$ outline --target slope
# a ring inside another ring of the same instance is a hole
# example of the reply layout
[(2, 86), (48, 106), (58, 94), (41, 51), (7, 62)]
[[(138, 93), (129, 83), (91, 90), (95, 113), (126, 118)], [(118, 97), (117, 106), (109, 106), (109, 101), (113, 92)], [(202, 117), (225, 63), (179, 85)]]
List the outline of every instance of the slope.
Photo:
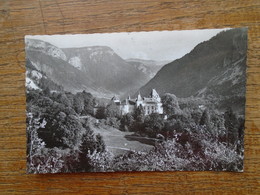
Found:
[(141, 71), (137, 69), (129, 64), (119, 56), (110, 48), (106, 46), (91, 46), (93, 47), (73, 48), (64, 48), (62, 49), (68, 58), (67, 62), (68, 61), (75, 67), (84, 72), (88, 77), (92, 79), (97, 87), (102, 87), (110, 91), (115, 94), (122, 95), (131, 91), (135, 91), (151, 79)]
[[(234, 97), (245, 97), (246, 63), (247, 37), (247, 29), (241, 29), (233, 29), (221, 32), (209, 40), (199, 44), (189, 53), (185, 55), (185, 56), (166, 65), (157, 73), (155, 77), (144, 86), (140, 90), (143, 95), (148, 95), (151, 89), (154, 88), (161, 94), (168, 93), (172, 93), (179, 97), (184, 97), (197, 96), (212, 99), (217, 98), (225, 100)], [(243, 100), (239, 103), (244, 104)]]

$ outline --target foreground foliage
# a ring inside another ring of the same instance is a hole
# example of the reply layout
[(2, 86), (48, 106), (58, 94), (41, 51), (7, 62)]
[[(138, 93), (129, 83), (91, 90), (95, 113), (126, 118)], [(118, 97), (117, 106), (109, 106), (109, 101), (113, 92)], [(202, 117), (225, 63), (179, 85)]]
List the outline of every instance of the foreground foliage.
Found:
[[(27, 146), (27, 165), (29, 173), (47, 173), (93, 171), (95, 172), (112, 171), (158, 171), (187, 170), (212, 170), (243, 171), (243, 141), (244, 119), (233, 112), (231, 108), (227, 108), (225, 113), (219, 112), (211, 108), (200, 107), (195, 101), (185, 102), (182, 101), (180, 106), (175, 95), (170, 94), (166, 94), (162, 99), (168, 118), (166, 119), (161, 115), (155, 113), (145, 117), (142, 107), (138, 107), (133, 113), (122, 116), (118, 113), (114, 104), (107, 105), (107, 109), (103, 107), (97, 112), (97, 118), (101, 118), (102, 124), (123, 130), (124, 131), (132, 131), (136, 136), (153, 138), (155, 140), (153, 149), (149, 151), (131, 151), (119, 156), (115, 156), (106, 150), (106, 146), (103, 140), (102, 136), (94, 134), (89, 125), (88, 116), (94, 117), (93, 108), (97, 101), (90, 94), (85, 92), (74, 94), (63, 92), (50, 92), (47, 88), (42, 91), (38, 90), (27, 90), (27, 135), (28, 139)], [(82, 114), (86, 118), (81, 118)]]
[(94, 135), (93, 131), (88, 126), (86, 119), (80, 119), (80, 114), (86, 114), (91, 115), (93, 110), (92, 108), (95, 100), (90, 94), (84, 92), (74, 95), (70, 93), (60, 92), (52, 92), (48, 91), (32, 90), (28, 90), (27, 94), (27, 171), (30, 173), (46, 173), (69, 172), (90, 171), (94, 169), (91, 157), (93, 153), (101, 153), (105, 152), (105, 145), (101, 136), (99, 135)]

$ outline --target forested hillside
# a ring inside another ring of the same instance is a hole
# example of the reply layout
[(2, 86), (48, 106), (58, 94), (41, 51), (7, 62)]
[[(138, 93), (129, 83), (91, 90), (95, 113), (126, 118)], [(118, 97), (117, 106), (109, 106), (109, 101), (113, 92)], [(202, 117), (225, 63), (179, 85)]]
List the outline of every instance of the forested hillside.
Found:
[(169, 93), (175, 94), (179, 98), (184, 98), (193, 96), (209, 100), (215, 103), (218, 108), (224, 110), (228, 104), (235, 110), (241, 113), (244, 113), (245, 98), (246, 64), (247, 40), (247, 28), (241, 28), (239, 29), (232, 29), (221, 32), (209, 40), (199, 44), (192, 51), (181, 58), (174, 61), (163, 67), (155, 76), (155, 77), (139, 90), (144, 95), (148, 95), (151, 89), (155, 88), (160, 94)]

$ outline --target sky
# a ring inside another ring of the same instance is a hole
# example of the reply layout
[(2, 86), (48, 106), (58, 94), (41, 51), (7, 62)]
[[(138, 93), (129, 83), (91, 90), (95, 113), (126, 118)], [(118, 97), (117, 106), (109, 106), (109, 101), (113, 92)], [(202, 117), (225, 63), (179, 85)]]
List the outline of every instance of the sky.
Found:
[(113, 49), (118, 55), (124, 59), (135, 58), (147, 60), (164, 61), (172, 61), (176, 59), (180, 58), (191, 51), (195, 46), (201, 42), (208, 40), (215, 35), (220, 32), (227, 29), (210, 29), (208, 30), (196, 30), (174, 31), (159, 31), (137, 32), (133, 32), (129, 33), (125, 32), (119, 33), (102, 33), (90, 34), (58, 35), (28, 35), (24, 38), (28, 38), (39, 39), (48, 42), (60, 48), (65, 48), (95, 46), (107, 46)]

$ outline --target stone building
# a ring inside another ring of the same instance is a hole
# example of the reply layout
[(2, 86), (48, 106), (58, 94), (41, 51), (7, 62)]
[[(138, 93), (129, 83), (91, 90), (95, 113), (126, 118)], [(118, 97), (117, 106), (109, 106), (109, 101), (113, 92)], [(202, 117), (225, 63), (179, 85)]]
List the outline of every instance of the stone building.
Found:
[(150, 95), (150, 97), (141, 97), (140, 92), (136, 99), (131, 99), (130, 96), (124, 100), (122, 102), (118, 97), (114, 96), (111, 100), (119, 107), (119, 109), (122, 115), (124, 115), (128, 113), (132, 113), (133, 112), (135, 108), (139, 107), (140, 105), (143, 107), (145, 115), (148, 115), (154, 113), (163, 114), (163, 109), (160, 96), (159, 95), (154, 88), (151, 92)]

